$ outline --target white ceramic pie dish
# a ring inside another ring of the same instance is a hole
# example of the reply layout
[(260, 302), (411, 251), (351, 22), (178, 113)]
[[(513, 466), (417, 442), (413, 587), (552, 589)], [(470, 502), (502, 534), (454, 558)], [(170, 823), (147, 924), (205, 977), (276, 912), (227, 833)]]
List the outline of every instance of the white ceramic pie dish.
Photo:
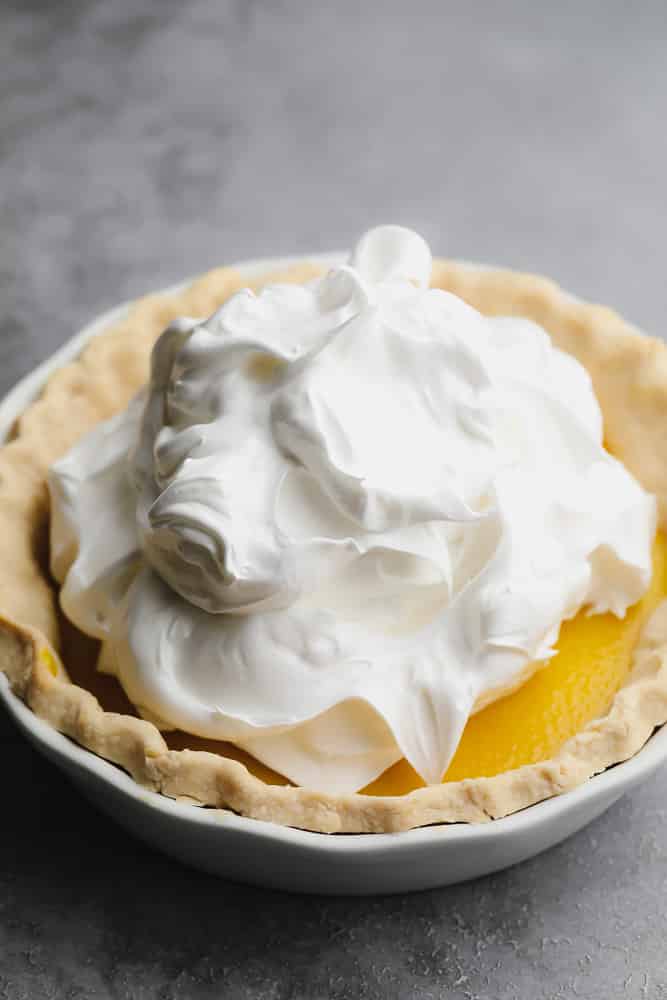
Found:
[[(633, 758), (604, 772), (572, 791), (533, 806), (507, 818), (480, 825), (440, 825), (398, 834), (328, 835), (296, 830), (171, 800), (140, 787), (125, 772), (74, 743), (33, 714), (9, 689), (7, 679), (0, 673), (0, 699), (28, 739), (74, 781), (86, 795), (116, 821), (152, 845), (193, 866), (240, 881), (295, 891), (354, 895), (408, 891), (441, 886), (480, 876), (526, 859), (561, 841), (602, 813), (624, 793), (651, 775), (667, 758), (667, 726), (658, 731)], [(77, 356), (85, 342), (122, 316), (126, 306), (119, 306), (89, 325), (51, 358), (18, 383), (0, 405), (0, 440), (6, 435), (17, 416), (38, 393), (51, 371)], [(249, 262), (236, 266), (249, 277), (291, 263), (291, 257)], [(330, 264), (340, 262), (341, 254), (329, 254), (316, 258)]]

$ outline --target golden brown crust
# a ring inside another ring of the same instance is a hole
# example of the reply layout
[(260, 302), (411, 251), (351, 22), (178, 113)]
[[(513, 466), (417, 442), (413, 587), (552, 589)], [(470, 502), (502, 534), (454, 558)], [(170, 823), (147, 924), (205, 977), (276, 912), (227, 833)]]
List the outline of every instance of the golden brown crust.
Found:
[[(207, 315), (246, 282), (234, 270), (220, 269), (205, 275), (178, 295), (151, 296), (136, 303), (122, 321), (93, 339), (75, 362), (54, 373), (40, 398), (19, 418), (14, 439), (0, 450), (0, 527), (6, 556), (0, 569), (0, 667), (8, 676), (13, 690), (41, 717), (83, 746), (123, 767), (139, 784), (171, 796), (277, 823), (322, 832), (390, 832), (441, 822), (480, 822), (506, 815), (574, 787), (613, 764), (631, 757), (667, 718), (667, 601), (655, 612), (639, 639), (631, 672), (605, 717), (590, 723), (550, 760), (488, 778), (470, 779), (422, 789), (397, 797), (325, 795), (290, 786), (269, 785), (250, 774), (242, 763), (201, 751), (169, 750), (158, 730), (148, 721), (104, 711), (91, 693), (71, 683), (57, 654), (59, 639), (54, 595), (44, 564), (48, 511), (45, 478), (48, 467), (94, 424), (120, 410), (146, 379), (150, 349), (163, 327), (176, 315)], [(574, 301), (547, 279), (505, 271), (478, 270), (446, 261), (436, 261), (432, 284), (455, 292), (484, 313), (528, 315), (547, 329), (557, 345), (575, 356), (589, 369), (604, 416), (608, 445), (648, 489), (658, 495), (663, 526), (667, 520), (667, 465), (660, 451), (667, 436), (667, 345), (639, 334), (612, 311)], [(304, 282), (322, 269), (305, 263), (269, 279)]]

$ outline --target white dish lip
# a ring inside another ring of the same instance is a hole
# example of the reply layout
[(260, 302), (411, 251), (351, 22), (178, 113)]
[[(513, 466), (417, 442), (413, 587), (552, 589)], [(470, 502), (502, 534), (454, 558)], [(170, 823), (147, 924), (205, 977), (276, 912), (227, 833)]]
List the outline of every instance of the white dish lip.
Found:
[[(667, 760), (667, 725), (658, 729), (632, 758), (608, 769), (573, 790), (543, 801), (507, 817), (480, 824), (440, 824), (397, 833), (349, 834), (334, 836), (282, 826), (241, 816), (227, 810), (204, 808), (172, 799), (142, 787), (118, 767), (73, 742), (34, 714), (10, 689), (8, 679), (0, 673), (0, 698), (19, 727), (52, 755), (61, 757), (127, 796), (159, 813), (193, 824), (218, 829), (222, 827), (324, 855), (380, 855), (412, 846), (443, 843), (480, 849), (485, 842), (530, 837), (531, 832), (558, 822), (565, 814), (587, 810), (595, 800), (612, 800), (644, 780)], [(121, 318), (130, 303), (124, 303), (98, 317), (13, 387), (0, 403), (0, 442), (7, 436), (17, 417), (38, 394), (51, 372), (75, 358), (88, 340)], [(305, 260), (333, 266), (346, 258), (342, 252), (263, 258), (231, 265), (249, 278)], [(157, 294), (174, 293), (188, 285), (190, 280), (159, 290)]]

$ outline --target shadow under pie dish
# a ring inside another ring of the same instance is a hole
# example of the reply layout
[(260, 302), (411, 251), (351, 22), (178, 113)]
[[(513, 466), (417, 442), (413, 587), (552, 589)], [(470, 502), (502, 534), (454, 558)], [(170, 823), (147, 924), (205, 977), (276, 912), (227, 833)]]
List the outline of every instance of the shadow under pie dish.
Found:
[[(147, 380), (150, 352), (159, 334), (175, 317), (211, 315), (246, 283), (231, 270), (208, 274), (180, 295), (138, 302), (119, 328), (106, 331), (88, 345), (79, 361), (54, 374), (41, 398), (18, 421), (14, 438), (2, 451), (1, 519), (9, 546), (0, 593), (5, 624), (2, 633), (2, 665), (14, 688), (34, 712), (90, 750), (121, 765), (140, 784), (172, 796), (232, 810), (248, 816), (323, 832), (394, 831), (437, 822), (476, 822), (505, 815), (572, 787), (636, 752), (667, 715), (666, 683), (662, 670), (665, 625), (658, 609), (665, 592), (664, 547), (660, 532), (654, 542), (651, 578), (622, 619), (607, 611), (587, 616), (585, 606), (561, 626), (556, 656), (545, 656), (541, 669), (517, 669), (488, 705), (479, 698), (448, 762), (443, 782), (423, 787), (424, 779), (404, 760), (398, 760), (356, 793), (297, 787), (229, 743), (174, 728), (161, 732), (128, 702), (117, 679), (96, 671), (100, 639), (82, 634), (58, 608), (58, 589), (49, 576), (45, 537), (49, 514), (46, 482), (48, 471), (86, 431), (123, 409)], [(606, 447), (657, 500), (662, 519), (665, 476), (660, 451), (665, 409), (665, 347), (633, 330), (607, 310), (576, 303), (544, 279), (435, 261), (430, 284), (449, 291), (487, 316), (523, 316), (547, 330), (554, 344), (577, 359), (589, 372), (604, 418)], [(253, 358), (253, 384), (267, 385), (276, 375), (270, 366), (289, 362)], [(301, 283), (317, 276), (317, 267), (297, 265), (277, 281)], [(394, 266), (395, 260), (376, 253), (366, 269)], [(347, 307), (351, 289), (338, 287), (334, 309)], [(340, 325), (349, 324), (369, 303), (355, 303)], [(217, 624), (226, 612), (197, 610)], [(597, 561), (613, 578), (617, 567)], [(279, 615), (283, 608), (272, 607), (265, 614)]]

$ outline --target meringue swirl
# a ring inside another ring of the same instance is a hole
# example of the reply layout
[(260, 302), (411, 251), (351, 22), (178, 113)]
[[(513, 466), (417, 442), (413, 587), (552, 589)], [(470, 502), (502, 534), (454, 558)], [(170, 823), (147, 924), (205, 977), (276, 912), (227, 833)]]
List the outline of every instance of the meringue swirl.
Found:
[(236, 743), (298, 784), (330, 792), (356, 791), (404, 756), (428, 783), (441, 780), (471, 712), (516, 684), (552, 655), (561, 623), (584, 606), (622, 616), (649, 585), (656, 502), (603, 447), (601, 414), (586, 369), (554, 348), (544, 330), (524, 318), (485, 318), (457, 297), (428, 286), (432, 263), (428, 245), (412, 231), (389, 225), (364, 234), (348, 264), (305, 286), (277, 285), (236, 294), (207, 320), (179, 319), (162, 334), (153, 352), (149, 386), (124, 413), (95, 429), (52, 468), (52, 563), (65, 613), (85, 632), (103, 639), (103, 668), (116, 673), (134, 704), (162, 725)]

